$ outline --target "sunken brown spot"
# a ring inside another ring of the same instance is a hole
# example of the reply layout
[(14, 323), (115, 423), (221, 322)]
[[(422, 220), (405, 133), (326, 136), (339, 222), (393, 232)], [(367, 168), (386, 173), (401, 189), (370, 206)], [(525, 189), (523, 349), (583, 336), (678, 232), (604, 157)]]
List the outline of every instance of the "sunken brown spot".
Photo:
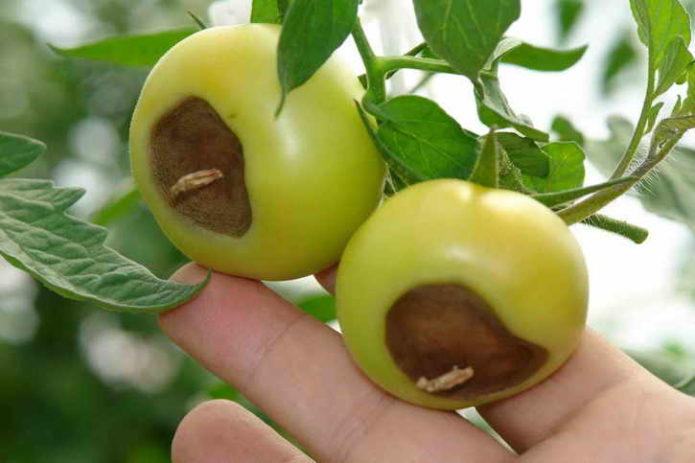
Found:
[[(208, 230), (241, 237), (248, 231), (252, 221), (252, 214), (244, 176), (243, 148), (239, 139), (229, 128), (207, 101), (196, 97), (189, 97), (160, 119), (151, 134), (151, 157), (155, 180), (169, 204), (180, 213)], [(181, 192), (174, 186), (185, 176), (200, 172), (214, 170), (221, 172), (221, 176), (204, 185)]]
[(401, 370), (415, 382), (443, 377), (454, 370), (471, 368), (475, 374), (461, 384), (435, 394), (453, 398), (469, 399), (503, 390), (516, 385), (528, 378), (544, 364), (548, 355), (545, 349), (515, 336), (497, 319), (490, 307), (481, 297), (465, 287), (451, 284), (421, 286), (409, 291), (396, 301), (388, 313), (386, 321), (386, 342), (392, 356)]

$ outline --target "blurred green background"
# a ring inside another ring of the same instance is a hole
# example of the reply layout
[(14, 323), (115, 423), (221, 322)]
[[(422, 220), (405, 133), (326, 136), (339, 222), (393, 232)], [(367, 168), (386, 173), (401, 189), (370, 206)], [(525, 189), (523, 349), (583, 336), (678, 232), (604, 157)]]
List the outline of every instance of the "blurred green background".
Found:
[[(169, 461), (169, 445), (178, 422), (194, 403), (209, 397), (227, 397), (253, 407), (180, 352), (159, 333), (155, 317), (106, 313), (87, 305), (62, 299), (4, 263), (0, 265), (0, 463), (55, 462), (155, 463)], [(0, 130), (29, 135), (48, 143), (49, 153), (21, 175), (55, 179), (60, 186), (79, 185), (89, 191), (72, 213), (87, 218), (97, 211), (128, 184), (127, 131), (131, 112), (147, 70), (116, 68), (110, 65), (58, 58), (46, 44), (69, 46), (112, 35), (153, 31), (193, 25), (187, 10), (205, 17), (210, 1), (201, 0), (2, 0), (0, 12)], [(110, 244), (125, 255), (145, 265), (158, 275), (166, 278), (186, 260), (164, 239), (145, 207), (138, 205), (110, 225)], [(609, 98), (618, 76), (631, 75), (641, 52), (630, 25), (625, 24), (625, 34), (617, 36), (598, 78)], [(692, 355), (680, 343), (663, 340), (661, 348), (636, 353), (639, 359), (670, 382), (679, 380), (692, 364)], [(288, 291), (291, 297), (325, 321), (332, 318), (332, 300), (317, 293)], [(583, 2), (576, 0), (557, 0), (558, 44), (569, 34)], [(693, 264), (684, 269), (684, 291), (692, 291)]]

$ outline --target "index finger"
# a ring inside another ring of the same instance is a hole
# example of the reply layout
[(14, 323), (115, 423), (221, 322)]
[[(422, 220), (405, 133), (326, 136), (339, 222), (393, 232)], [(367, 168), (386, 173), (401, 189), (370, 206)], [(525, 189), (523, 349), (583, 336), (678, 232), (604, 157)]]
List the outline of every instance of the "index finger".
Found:
[[(215, 274), (207, 288), (194, 300), (161, 316), (160, 325), (173, 340), (215, 374), (232, 384), (307, 447), (318, 461), (422, 461), (426, 459), (441, 461), (507, 461), (512, 455), (490, 437), (455, 414), (419, 408), (394, 399), (376, 387), (362, 375), (349, 358), (339, 335), (327, 326), (306, 315), (257, 281)], [(190, 265), (177, 275), (177, 280), (200, 281), (204, 269)]]

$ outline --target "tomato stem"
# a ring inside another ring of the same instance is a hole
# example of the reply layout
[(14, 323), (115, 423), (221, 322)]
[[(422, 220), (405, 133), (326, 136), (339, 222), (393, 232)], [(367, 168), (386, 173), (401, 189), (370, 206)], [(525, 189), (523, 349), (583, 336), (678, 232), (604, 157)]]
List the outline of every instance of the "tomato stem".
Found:
[(651, 69), (651, 55), (650, 58), (650, 68), (646, 92), (644, 101), (639, 119), (631, 140), (624, 154), (610, 179), (617, 179), (624, 175), (633, 160), (640, 143), (644, 135), (649, 118), (649, 114), (652, 107), (655, 82), (655, 74)]
[(402, 69), (412, 69), (438, 73), (457, 74), (461, 74), (456, 70), (443, 60), (428, 58), (423, 58), (411, 56), (391, 56), (380, 58), (383, 68), (388, 72), (396, 71)]
[(380, 60), (375, 54), (369, 42), (360, 20), (358, 18), (352, 32), (352, 36), (362, 59), (366, 70), (368, 84), (366, 97), (377, 103), (383, 103), (386, 99), (386, 89), (385, 78), (386, 72), (381, 66)]

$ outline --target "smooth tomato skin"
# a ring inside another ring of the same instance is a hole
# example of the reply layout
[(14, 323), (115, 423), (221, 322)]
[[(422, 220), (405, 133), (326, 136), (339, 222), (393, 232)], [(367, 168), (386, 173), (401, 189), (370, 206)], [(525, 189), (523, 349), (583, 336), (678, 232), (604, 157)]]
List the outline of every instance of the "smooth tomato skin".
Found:
[[(276, 67), (276, 51), (280, 30), (277, 25), (251, 25), (210, 28), (192, 35), (175, 46), (160, 60), (147, 79), (133, 117), (130, 135), (131, 162), (134, 177), (143, 197), (166, 235), (186, 255), (202, 265), (224, 273), (265, 280), (287, 280), (315, 273), (336, 262), (354, 230), (363, 222), (380, 202), (385, 172), (384, 164), (356, 111), (355, 102), (360, 100), (363, 91), (354, 75), (335, 58), (331, 58), (310, 81), (290, 94), (279, 117), (274, 117), (281, 96)], [(154, 182), (150, 159), (150, 135), (157, 121), (188, 97), (199, 97), (210, 103), (223, 120), (240, 139), (244, 149), (245, 179), (253, 216), (250, 229), (241, 237), (215, 233), (200, 227), (170, 207)]]
[[(372, 380), (394, 395), (414, 404), (443, 409), (458, 409), (482, 404), (515, 394), (541, 381), (562, 365), (576, 348), (585, 325), (588, 297), (587, 271), (580, 247), (562, 220), (546, 207), (527, 196), (510, 191), (490, 189), (459, 180), (436, 180), (414, 185), (392, 197), (360, 227), (346, 248), (338, 272), (336, 292), (338, 316), (347, 346), (354, 359)], [(395, 364), (385, 344), (385, 319), (388, 311), (398, 298), (410, 290), (425, 284), (462, 284), (475, 291), (485, 299), (512, 334), (546, 348), (549, 355), (545, 364), (527, 380), (511, 388), (471, 400), (459, 400), (429, 394), (419, 389)]]

